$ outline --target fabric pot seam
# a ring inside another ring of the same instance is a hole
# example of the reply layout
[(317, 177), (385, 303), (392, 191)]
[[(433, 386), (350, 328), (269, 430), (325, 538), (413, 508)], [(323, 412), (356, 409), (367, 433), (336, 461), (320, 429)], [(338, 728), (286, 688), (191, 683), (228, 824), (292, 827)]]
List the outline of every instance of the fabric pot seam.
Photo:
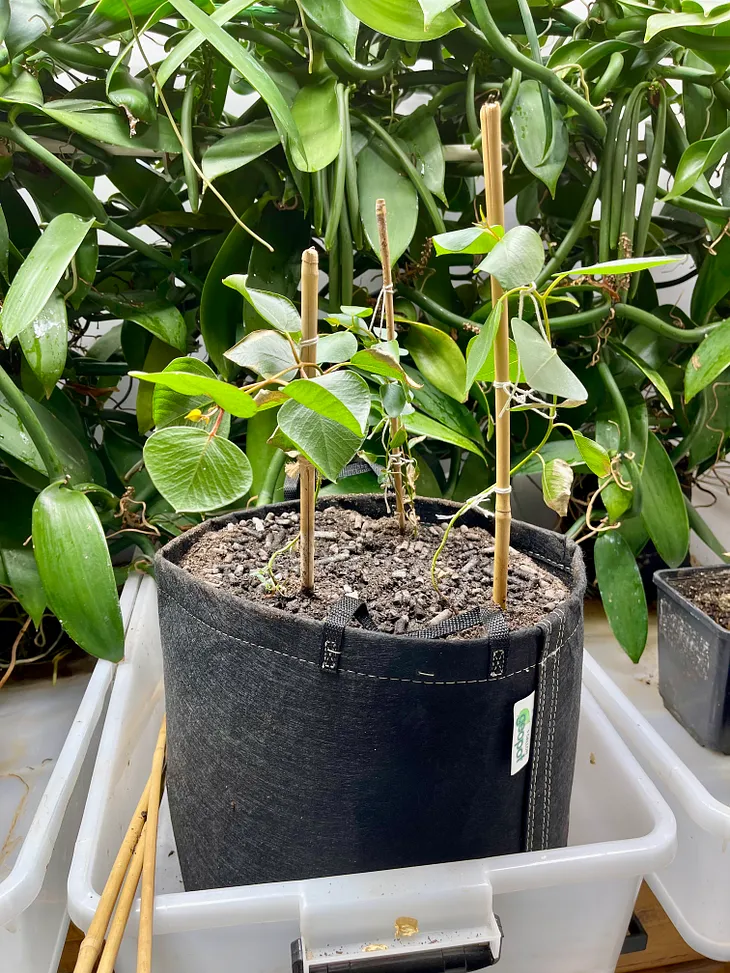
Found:
[[(274, 654), (319, 669), (319, 663), (312, 660), (301, 658), (282, 651), (258, 644), (215, 628), (191, 611), (168, 593), (167, 597), (181, 610), (207, 628), (217, 634), (250, 647)], [(488, 678), (443, 681), (435, 680), (421, 680), (402, 677), (384, 676), (341, 668), (338, 673), (359, 677), (388, 682), (398, 682), (429, 686), (447, 686), (485, 684), (496, 680)], [(547, 655), (536, 663), (522, 669), (507, 673), (500, 678), (504, 679), (530, 672), (543, 665), (559, 654), (561, 650), (570, 639), (581, 623), (579, 622), (563, 642)]]

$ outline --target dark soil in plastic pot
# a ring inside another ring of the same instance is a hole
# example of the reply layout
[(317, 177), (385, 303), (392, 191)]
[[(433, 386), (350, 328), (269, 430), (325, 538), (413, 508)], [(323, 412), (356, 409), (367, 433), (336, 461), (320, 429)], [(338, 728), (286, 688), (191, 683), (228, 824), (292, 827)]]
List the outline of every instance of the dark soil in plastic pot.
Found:
[(730, 572), (705, 571), (696, 571), (683, 577), (672, 580), (670, 585), (718, 624), (730, 631)]
[[(300, 590), (298, 549), (296, 545), (276, 556), (269, 571), (267, 565), (274, 553), (285, 548), (299, 534), (298, 512), (269, 512), (263, 516), (228, 524), (227, 529), (203, 534), (181, 560), (181, 566), (194, 577), (253, 602), (320, 619), (343, 594), (354, 594), (366, 603), (372, 618), (381, 631), (399, 634), (444, 620), (466, 609), (490, 603), (493, 572), (493, 536), (484, 528), (456, 524), (439, 558), (437, 572), (438, 592), (431, 581), (431, 560), (443, 537), (445, 525), (421, 524), (416, 532), (400, 535), (393, 516), (371, 517), (354, 510), (329, 507), (317, 515), (316, 593), (310, 597)], [(561, 580), (525, 554), (511, 548), (507, 621), (511, 629), (534, 624), (568, 596), (568, 589)]]

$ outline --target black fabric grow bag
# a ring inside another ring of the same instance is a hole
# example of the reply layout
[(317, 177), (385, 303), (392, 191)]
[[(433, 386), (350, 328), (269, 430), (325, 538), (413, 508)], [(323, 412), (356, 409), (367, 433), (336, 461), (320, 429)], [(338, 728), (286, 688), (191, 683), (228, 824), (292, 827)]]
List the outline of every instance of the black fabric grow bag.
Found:
[[(196, 579), (177, 565), (202, 532), (224, 529), (229, 522), (296, 505), (287, 503), (212, 519), (170, 542), (156, 558), (168, 725), (167, 788), (184, 883), (187, 890), (298, 879), (476, 858), (558, 846), (566, 842), (579, 712), (585, 579), (580, 549), (562, 536), (518, 522), (512, 524), (512, 544), (566, 581), (570, 596), (538, 625), (511, 632), (504, 666), (495, 673), (488, 639), (422, 639), (349, 627), (344, 631), (336, 670), (323, 669), (323, 623), (246, 601)], [(515, 706), (535, 692), (530, 763), (511, 774)], [(320, 509), (335, 503), (377, 517), (385, 513), (381, 496), (352, 496), (321, 500)], [(417, 514), (425, 524), (458, 507), (443, 501), (420, 500)], [(463, 523), (492, 528), (492, 519), (477, 509), (464, 515)]]

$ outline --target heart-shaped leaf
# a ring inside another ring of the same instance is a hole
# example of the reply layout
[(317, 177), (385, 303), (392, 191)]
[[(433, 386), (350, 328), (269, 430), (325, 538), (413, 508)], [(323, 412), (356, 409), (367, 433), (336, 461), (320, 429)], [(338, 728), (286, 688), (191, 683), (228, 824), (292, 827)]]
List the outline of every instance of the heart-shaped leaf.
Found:
[(226, 411), (237, 417), (248, 418), (256, 412), (256, 406), (251, 396), (233, 385), (206, 376), (189, 373), (164, 370), (160, 372), (147, 373), (143, 372), (129, 372), (130, 376), (140, 380), (159, 384), (185, 395), (194, 395), (206, 396)]
[(527, 285), (535, 281), (543, 267), (544, 259), (544, 250), (542, 240), (535, 230), (526, 226), (518, 226), (507, 232), (476, 269), (494, 276), (505, 290)]
[(339, 371), (309, 379), (300, 379), (290, 382), (283, 391), (290, 398), (343, 426), (355, 435), (364, 435), (370, 410), (370, 391), (365, 381), (355, 373)]
[(432, 239), (437, 255), (457, 253), (464, 254), (488, 254), (504, 235), (504, 229), (500, 226), (496, 225), (491, 227), (472, 226), (462, 229), (435, 235)]
[(229, 440), (196, 428), (167, 428), (155, 432), (146, 442), (144, 448), (144, 463), (156, 488), (175, 510), (181, 512), (202, 512), (214, 510), (227, 505), (244, 496), (251, 486), (252, 476), (250, 463), (241, 449)]
[(328, 363), (342, 363), (350, 360), (357, 351), (357, 340), (355, 335), (348, 331), (344, 331), (326, 335), (319, 336), (317, 344), (317, 364)]
[(279, 294), (254, 288), (248, 286), (248, 275), (233, 274), (222, 280), (225, 285), (241, 293), (265, 321), (281, 332), (294, 334), (301, 332), (301, 321), (299, 313), (293, 303), (287, 298)]
[[(188, 415), (195, 410), (205, 414), (210, 412), (216, 405), (208, 395), (197, 395), (183, 394), (159, 384), (154, 387), (152, 408), (154, 424), (159, 428), (171, 426), (181, 426), (201, 428), (200, 420), (188, 419)], [(215, 381), (216, 377), (211, 368), (199, 359), (191, 357), (184, 357), (173, 360), (163, 371), (173, 371), (177, 373), (187, 373), (206, 377)], [(230, 414), (225, 412), (217, 431), (217, 435), (227, 438), (230, 428)]]
[(278, 416), (279, 428), (291, 445), (310, 462), (329, 480), (336, 481), (342, 470), (350, 461), (362, 444), (364, 438), (334, 420), (315, 412), (300, 402), (290, 400), (279, 408)]
[(518, 318), (512, 318), (512, 328), (526, 382), (533, 390), (575, 401), (586, 401), (588, 394), (584, 386), (559, 357), (556, 349), (551, 346), (539, 332), (526, 322)]
[(260, 330), (249, 334), (230, 349), (224, 353), (227, 358), (244, 368), (250, 369), (265, 378), (279, 377), (286, 382), (296, 375), (296, 360), (290, 343), (278, 331)]

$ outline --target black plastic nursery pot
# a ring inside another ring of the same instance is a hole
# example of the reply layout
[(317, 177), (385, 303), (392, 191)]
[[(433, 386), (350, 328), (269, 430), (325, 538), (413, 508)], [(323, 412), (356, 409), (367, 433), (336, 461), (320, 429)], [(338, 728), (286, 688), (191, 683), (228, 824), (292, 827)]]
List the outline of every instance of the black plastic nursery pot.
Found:
[(708, 568), (689, 568), (659, 571), (654, 575), (658, 591), (658, 634), (659, 690), (666, 707), (700, 745), (730, 755), (730, 632), (717, 623), (675, 588), (676, 582), (684, 578), (723, 573), (730, 592), (730, 565)]
[[(570, 595), (537, 625), (507, 632), (506, 625), (493, 638), (433, 638), (389, 634), (351, 625), (335, 632), (323, 622), (243, 599), (195, 578), (178, 564), (204, 532), (224, 530), (239, 519), (298, 508), (296, 503), (284, 503), (213, 518), (170, 542), (158, 556), (159, 607), (168, 723), (167, 789), (184, 884), (187, 890), (300, 879), (469, 859), (565, 845), (579, 718), (585, 577), (580, 549), (561, 535), (514, 521), (511, 543), (564, 581)], [(386, 515), (381, 495), (322, 498), (317, 509), (337, 505), (374, 517)], [(423, 525), (459, 508), (446, 501), (418, 500), (417, 513)], [(492, 529), (492, 517), (476, 509), (463, 515), (462, 524)]]

